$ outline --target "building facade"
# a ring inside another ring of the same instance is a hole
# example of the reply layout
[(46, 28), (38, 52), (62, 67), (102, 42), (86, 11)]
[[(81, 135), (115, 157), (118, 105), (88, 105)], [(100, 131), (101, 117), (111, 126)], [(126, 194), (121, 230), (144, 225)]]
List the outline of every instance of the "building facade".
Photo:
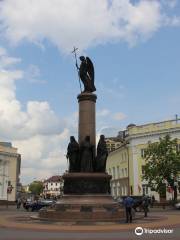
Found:
[(108, 152), (111, 152), (120, 147), (121, 143), (120, 139), (119, 139), (116, 137), (112, 138), (114, 137), (109, 137), (111, 138), (107, 138), (105, 139)]
[(17, 148), (12, 147), (11, 143), (4, 142), (0, 142), (0, 200), (16, 201), (18, 193), (19, 180), (21, 161), (21, 155), (17, 153)]
[[(160, 196), (155, 192), (151, 191), (146, 181), (142, 180), (143, 170), (143, 166), (145, 165), (145, 161), (143, 157), (145, 148), (147, 147), (149, 142), (158, 142), (160, 137), (165, 137), (167, 134), (171, 136), (172, 139), (177, 138), (180, 145), (180, 121), (178, 119), (155, 123), (151, 123), (143, 125), (137, 126), (133, 124), (129, 125), (124, 132), (124, 141), (119, 148), (109, 154), (107, 161), (107, 172), (112, 175), (111, 187), (112, 195), (115, 197), (126, 195), (128, 194), (133, 195), (140, 195), (144, 194), (149, 195), (155, 195), (156, 200), (160, 200)], [(164, 197), (167, 199), (172, 199), (174, 193), (167, 191)]]
[(61, 176), (57, 175), (58, 176), (53, 176), (44, 181), (43, 186), (44, 187), (43, 194), (45, 198), (56, 197), (62, 196), (63, 192), (63, 180)]
[(125, 143), (121, 143), (121, 146), (110, 153), (108, 157), (106, 167), (107, 171), (111, 176), (112, 174), (111, 187), (111, 192), (114, 197), (123, 196), (128, 194), (129, 178), (128, 167), (129, 151), (126, 143), (124, 142)]

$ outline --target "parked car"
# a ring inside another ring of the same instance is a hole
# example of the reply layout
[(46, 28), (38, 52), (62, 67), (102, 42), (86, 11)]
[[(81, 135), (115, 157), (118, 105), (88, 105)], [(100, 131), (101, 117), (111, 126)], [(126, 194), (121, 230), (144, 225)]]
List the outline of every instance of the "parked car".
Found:
[(175, 204), (175, 208), (179, 210), (180, 210), (180, 202), (179, 202)]
[(37, 211), (44, 207), (48, 207), (54, 204), (56, 202), (53, 200), (41, 200), (37, 201), (29, 202), (28, 201), (23, 204), (23, 207), (28, 211)]

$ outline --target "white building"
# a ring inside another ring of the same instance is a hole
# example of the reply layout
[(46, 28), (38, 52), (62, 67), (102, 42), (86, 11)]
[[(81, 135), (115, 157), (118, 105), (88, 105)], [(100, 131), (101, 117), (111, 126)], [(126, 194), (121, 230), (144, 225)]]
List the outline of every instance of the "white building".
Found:
[(62, 196), (63, 192), (63, 180), (61, 176), (57, 175), (58, 176), (53, 176), (48, 179), (44, 181), (43, 186), (44, 186), (43, 195), (48, 198), (49, 197), (53, 197)]
[(17, 148), (12, 147), (11, 143), (4, 142), (0, 142), (0, 200), (16, 201), (19, 183), (19, 179), (21, 162), (21, 155), (17, 153)]

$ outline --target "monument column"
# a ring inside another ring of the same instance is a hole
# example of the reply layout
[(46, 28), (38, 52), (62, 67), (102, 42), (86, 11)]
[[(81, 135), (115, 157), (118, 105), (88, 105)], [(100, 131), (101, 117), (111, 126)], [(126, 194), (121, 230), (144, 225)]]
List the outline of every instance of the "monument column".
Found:
[(97, 97), (96, 95), (92, 93), (85, 92), (80, 94), (77, 97), (79, 104), (79, 123), (78, 127), (79, 145), (84, 140), (86, 136), (90, 136), (90, 140), (91, 144), (96, 145), (96, 126), (95, 113), (96, 111), (95, 106)]
[[(41, 209), (39, 213), (40, 218), (45, 219), (66, 222), (106, 222), (119, 222), (120, 218), (124, 218), (124, 209), (119, 207), (119, 204), (113, 200), (110, 194), (110, 185), (111, 175), (105, 172), (107, 154), (107, 150), (104, 138), (104, 135), (101, 135), (97, 150), (97, 155), (95, 159), (96, 131), (96, 109), (95, 111), (97, 95), (93, 94), (96, 90), (94, 83), (94, 69), (93, 64), (89, 57), (80, 56), (81, 64), (79, 68), (76, 60), (76, 65), (78, 72), (79, 78), (82, 82), (84, 86), (84, 91), (80, 94), (77, 97), (79, 105), (79, 121), (78, 128), (79, 146), (72, 135), (68, 146), (69, 168), (73, 170), (65, 172), (62, 177), (64, 181), (63, 190), (64, 194), (51, 209), (47, 208)], [(90, 144), (88, 137), (85, 141), (86, 136), (90, 136)], [(75, 58), (76, 58), (76, 48), (74, 48)], [(72, 146), (72, 153), (70, 150), (70, 146)], [(81, 163), (83, 162), (83, 168), (81, 168)], [(72, 164), (77, 164), (77, 168)], [(94, 148), (94, 154), (92, 153)]]

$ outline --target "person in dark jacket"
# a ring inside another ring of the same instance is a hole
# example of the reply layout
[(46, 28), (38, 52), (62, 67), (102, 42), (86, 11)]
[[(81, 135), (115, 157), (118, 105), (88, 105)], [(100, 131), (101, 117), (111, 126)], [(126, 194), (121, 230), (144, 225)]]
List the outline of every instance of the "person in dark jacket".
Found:
[(129, 196), (127, 196), (124, 201), (124, 205), (126, 210), (126, 223), (130, 222), (131, 224), (132, 220), (132, 208), (134, 204), (134, 202), (133, 198), (132, 198)]
[(151, 207), (153, 208), (155, 202), (155, 198), (154, 195), (152, 195), (151, 200)]
[(18, 198), (17, 201), (17, 208), (18, 210), (21, 206), (21, 202), (22, 203), (20, 198)]
[(148, 197), (144, 195), (142, 200), (142, 204), (144, 211), (144, 217), (147, 217), (147, 212), (149, 211), (148, 207), (149, 205), (149, 201)]

